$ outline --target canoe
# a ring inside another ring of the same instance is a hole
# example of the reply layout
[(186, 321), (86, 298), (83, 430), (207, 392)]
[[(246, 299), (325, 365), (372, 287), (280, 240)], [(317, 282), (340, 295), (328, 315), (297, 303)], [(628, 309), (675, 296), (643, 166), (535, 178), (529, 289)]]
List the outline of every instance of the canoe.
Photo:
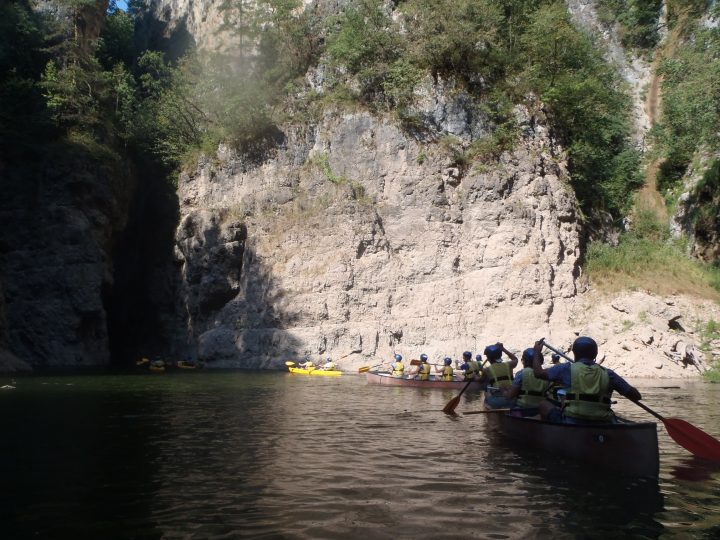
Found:
[[(426, 381), (396, 377), (392, 376), (390, 373), (369, 371), (366, 373), (367, 383), (395, 386), (402, 386), (418, 388), (450, 389), (459, 390), (465, 387), (467, 381), (458, 380), (456, 381), (443, 381), (434, 377), (430, 380)], [(467, 390), (479, 390), (485, 387), (477, 382), (472, 382)]]
[(342, 371), (332, 370), (325, 370), (313, 368), (311, 369), (307, 369), (292, 367), (288, 367), (290, 373), (317, 376), (337, 377), (342, 375)]
[(590, 468), (597, 468), (628, 476), (657, 477), (659, 472), (659, 455), (657, 433), (657, 425), (652, 422), (637, 423), (619, 418), (620, 423), (606, 424), (569, 424), (553, 423), (540, 420), (538, 416), (523, 417), (519, 411), (512, 411), (508, 413), (496, 413), (492, 415), (499, 417), (499, 430), (507, 437), (522, 444), (523, 447), (537, 448), (558, 457), (563, 457), (582, 461)]

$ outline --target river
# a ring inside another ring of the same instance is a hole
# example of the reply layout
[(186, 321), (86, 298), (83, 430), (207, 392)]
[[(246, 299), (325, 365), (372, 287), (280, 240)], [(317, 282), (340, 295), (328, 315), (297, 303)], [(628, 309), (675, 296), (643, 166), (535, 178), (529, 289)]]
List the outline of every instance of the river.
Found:
[[(720, 468), (695, 459), (673, 442), (659, 424), (661, 467), (659, 480), (627, 479), (583, 469), (581, 465), (512, 446), (488, 426), (485, 415), (450, 418), (440, 410), (457, 392), (367, 385), (363, 376), (324, 378), (272, 372), (205, 372), (154, 374), (128, 374), (0, 378), (0, 386), (14, 382), (15, 390), (0, 390), (0, 537), (4, 539), (44, 538), (66, 539), (391, 538), (720, 538)], [(699, 382), (646, 381), (638, 384), (648, 405), (668, 417), (681, 417), (717, 437), (720, 433), (720, 386)], [(643, 410), (621, 398), (615, 410), (635, 420), (653, 420)], [(460, 403), (457, 412), (480, 408), (480, 400), (471, 396)]]

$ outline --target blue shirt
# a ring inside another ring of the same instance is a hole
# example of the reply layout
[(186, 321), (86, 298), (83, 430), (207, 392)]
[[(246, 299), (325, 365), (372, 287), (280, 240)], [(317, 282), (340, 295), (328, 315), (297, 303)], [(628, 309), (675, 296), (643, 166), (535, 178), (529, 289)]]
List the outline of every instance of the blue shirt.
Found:
[(512, 381), (512, 386), (522, 389), (522, 383), (524, 368), (517, 373), (514, 376), (513, 383)]
[[(558, 383), (567, 388), (571, 388), (571, 362), (559, 364), (551, 367), (546, 370), (550, 381)], [(621, 394), (624, 395), (630, 392), (632, 388), (630, 384), (612, 370), (605, 368), (609, 377), (609, 388), (610, 392), (617, 391)], [(594, 364), (594, 361), (584, 359), (580, 361), (589, 366)]]

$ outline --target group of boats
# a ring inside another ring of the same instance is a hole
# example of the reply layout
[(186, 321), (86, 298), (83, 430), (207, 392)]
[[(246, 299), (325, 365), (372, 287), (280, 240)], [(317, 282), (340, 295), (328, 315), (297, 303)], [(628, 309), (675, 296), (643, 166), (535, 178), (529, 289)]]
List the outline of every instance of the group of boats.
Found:
[[(489, 417), (488, 425), (524, 448), (537, 449), (560, 458), (579, 460), (591, 468), (610, 470), (621, 475), (644, 477), (657, 477), (659, 473), (659, 452), (657, 426), (656, 422), (637, 422), (616, 416), (614, 423), (570, 424), (545, 421), (534, 411), (512, 408), (492, 409), (486, 400), (483, 410), (466, 412), (465, 415), (483, 414)], [(360, 372), (366, 374), (367, 383), (380, 385), (447, 390), (460, 390), (460, 394), (449, 403), (443, 411), (452, 415), (464, 391), (485, 392), (487, 397), (489, 390), (485, 384), (476, 380), (468, 381), (462, 380), (444, 381), (439, 377), (432, 376), (430, 380), (420, 380), (410, 376), (395, 376), (374, 366), (373, 368), (360, 368)], [(639, 402), (634, 402), (639, 406), (662, 421), (671, 437), (679, 444), (698, 457), (720, 461), (720, 441), (682, 420), (664, 418)], [(297, 374), (324, 376), (342, 376), (342, 371), (327, 371), (313, 367), (304, 369), (288, 361), (289, 372)]]
[(180, 360), (182, 361), (173, 362), (162, 360), (151, 360), (144, 357), (137, 361), (136, 362), (136, 366), (143, 369), (147, 368), (149, 372), (158, 373), (164, 373), (167, 369), (193, 370), (202, 368), (204, 364)]

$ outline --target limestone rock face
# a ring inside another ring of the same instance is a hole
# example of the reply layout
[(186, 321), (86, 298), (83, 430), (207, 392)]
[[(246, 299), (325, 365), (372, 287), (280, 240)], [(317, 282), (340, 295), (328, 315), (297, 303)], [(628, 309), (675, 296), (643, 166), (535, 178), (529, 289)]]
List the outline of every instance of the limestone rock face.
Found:
[(127, 201), (124, 197), (126, 180), (123, 175), (109, 167), (63, 157), (48, 165), (36, 169), (7, 167), (0, 182), (3, 196), (0, 200), (0, 274), (4, 295), (8, 346), (13, 353), (34, 366), (86, 366), (108, 364), (109, 356), (106, 310), (102, 300), (112, 284), (111, 241), (115, 232), (122, 229), (126, 220)]
[(441, 145), (420, 143), (403, 132), (395, 122), (362, 112), (327, 115), (317, 126), (288, 132), (282, 146), (264, 162), (254, 164), (220, 148), (216, 164), (201, 163), (196, 171), (180, 179), (181, 223), (176, 234), (176, 252), (185, 281), (179, 310), (189, 314), (188, 336), (178, 336), (179, 341), (196, 343), (198, 356), (216, 366), (275, 367), (288, 358), (332, 354), (344, 370), (396, 352), (416, 358), (422, 351), (436, 358), (479, 349), (502, 338), (522, 350), (552, 321), (556, 308), (577, 294), (579, 240), (575, 197), (568, 186), (563, 156), (551, 141), (540, 119), (519, 110), (524, 136), (515, 149), (492, 165), (459, 163)]

